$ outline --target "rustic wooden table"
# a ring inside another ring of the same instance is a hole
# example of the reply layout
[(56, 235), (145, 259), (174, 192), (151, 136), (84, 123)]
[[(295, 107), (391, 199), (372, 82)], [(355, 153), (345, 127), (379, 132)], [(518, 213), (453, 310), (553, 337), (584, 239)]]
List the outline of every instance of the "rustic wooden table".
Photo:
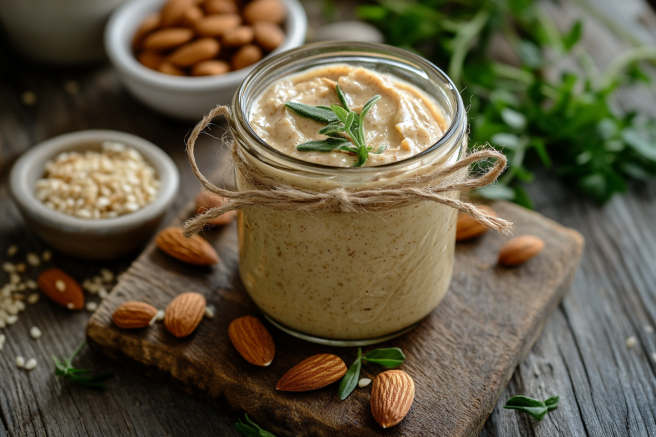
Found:
[[(615, 198), (603, 209), (581, 198), (558, 181), (544, 177), (530, 187), (537, 211), (583, 233), (587, 246), (580, 269), (571, 290), (547, 324), (537, 344), (516, 371), (480, 436), (656, 436), (656, 344), (656, 335), (643, 329), (656, 321), (656, 182), (633, 187), (628, 195)], [(76, 364), (115, 373), (106, 391), (91, 390), (68, 384), (54, 376), (50, 355), (66, 356), (82, 341), (89, 313), (64, 311), (43, 299), (22, 314), (17, 324), (2, 330), (8, 339), (0, 355), (0, 436), (132, 436), (191, 435), (198, 436), (235, 435), (234, 424), (240, 412), (221, 411), (196, 398), (147, 377), (131, 368), (122, 366), (93, 351), (84, 350)], [(184, 139), (194, 125), (165, 119), (139, 104), (122, 89), (112, 68), (107, 65), (71, 70), (30, 65), (11, 53), (4, 38), (0, 43), (0, 260), (12, 243), (20, 246), (20, 256), (46, 248), (24, 225), (9, 195), (7, 178), (14, 160), (32, 145), (58, 134), (85, 129), (115, 129), (139, 135), (162, 147), (176, 162), (181, 173), (182, 186), (172, 214), (197, 192), (199, 186), (186, 161)], [(643, 43), (656, 44), (656, 16), (643, 0), (598, 0), (593, 7), (611, 16), (618, 27)], [(627, 48), (627, 44), (588, 19), (584, 47), (602, 67)], [(561, 406), (539, 424), (523, 414), (501, 408), (507, 399), (518, 393), (540, 398), (560, 394)], [(102, 266), (121, 272), (134, 257), (110, 263), (84, 263), (56, 253), (53, 262), (80, 280), (97, 274)], [(641, 110), (656, 117), (656, 89), (623, 90), (617, 103), (620, 108)], [(221, 165), (223, 151), (211, 137), (204, 137), (197, 149), (205, 172)], [(572, 3), (545, 6), (561, 25), (569, 25), (581, 11)], [(40, 365), (31, 373), (15, 368), (15, 356), (35, 357)], [(43, 337), (34, 341), (27, 331), (36, 324), (43, 332)], [(630, 350), (624, 343), (629, 336), (637, 337), (637, 345)], [(24, 92), (32, 91), (37, 100), (31, 104), (25, 101)], [(225, 129), (216, 125), (211, 132), (219, 137)], [(39, 270), (31, 266), (27, 274), (35, 278)]]

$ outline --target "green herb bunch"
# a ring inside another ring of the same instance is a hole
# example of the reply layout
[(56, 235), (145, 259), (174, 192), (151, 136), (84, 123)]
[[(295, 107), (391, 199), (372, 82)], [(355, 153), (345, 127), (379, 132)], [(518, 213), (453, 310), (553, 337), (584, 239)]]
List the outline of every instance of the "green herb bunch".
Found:
[[(325, 106), (311, 106), (296, 102), (288, 102), (284, 105), (300, 116), (327, 124), (317, 132), (329, 137), (323, 140), (309, 141), (298, 145), (297, 150), (304, 152), (312, 151), (325, 153), (339, 151), (357, 155), (358, 160), (353, 166), (360, 167), (366, 163), (369, 153), (373, 148), (367, 146), (365, 140), (364, 119), (369, 111), (382, 96), (377, 95), (371, 98), (363, 107), (359, 115), (351, 110), (338, 83), (336, 89), (341, 105), (334, 104), (329, 107)], [(381, 145), (375, 153), (381, 153), (385, 150)]]
[[(471, 148), (487, 143), (503, 151), (509, 159), (509, 168), (496, 185), (478, 190), (483, 197), (510, 199), (531, 208), (531, 202), (523, 188), (534, 180), (534, 169), (543, 167), (572, 183), (581, 191), (602, 204), (615, 194), (626, 191), (628, 180), (644, 180), (656, 174), (656, 122), (638, 117), (635, 113), (619, 114), (611, 105), (613, 94), (620, 85), (638, 81), (649, 82), (649, 77), (636, 65), (639, 60), (656, 59), (656, 48), (638, 47), (626, 52), (601, 75), (588, 54), (575, 49), (584, 29), (579, 21), (566, 33), (561, 33), (546, 13), (532, 0), (377, 0), (378, 5), (361, 6), (358, 11), (361, 18), (371, 21), (383, 30), (388, 43), (418, 52), (445, 68), (462, 93), (463, 100), (469, 107)], [(566, 59), (579, 63), (575, 72), (567, 72), (551, 78), (548, 69)], [(491, 51), (493, 39), (506, 41), (511, 49), (502, 58)]]
[(53, 355), (52, 357), (55, 364), (55, 375), (64, 378), (81, 385), (94, 388), (106, 388), (105, 384), (102, 381), (106, 380), (113, 377), (113, 374), (103, 373), (91, 375), (92, 370), (88, 369), (80, 369), (73, 366), (72, 362), (74, 359), (87, 344), (84, 342), (79, 346), (77, 347), (70, 357), (59, 359)]

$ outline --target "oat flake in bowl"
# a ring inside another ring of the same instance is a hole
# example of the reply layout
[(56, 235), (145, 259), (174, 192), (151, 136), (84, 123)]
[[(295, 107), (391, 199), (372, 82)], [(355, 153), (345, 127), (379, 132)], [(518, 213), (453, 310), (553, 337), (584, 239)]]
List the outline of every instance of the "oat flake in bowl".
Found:
[(54, 159), (46, 163), (44, 178), (37, 180), (35, 196), (48, 207), (54, 210), (85, 219), (111, 218), (137, 211), (153, 201), (157, 196), (160, 184), (154, 169), (137, 150), (118, 142), (104, 141), (101, 151), (71, 152), (63, 152)]

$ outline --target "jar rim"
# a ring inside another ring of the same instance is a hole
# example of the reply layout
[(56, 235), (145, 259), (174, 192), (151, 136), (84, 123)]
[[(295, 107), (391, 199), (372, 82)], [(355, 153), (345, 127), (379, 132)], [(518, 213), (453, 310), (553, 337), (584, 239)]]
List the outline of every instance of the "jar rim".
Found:
[[(293, 164), (303, 170), (344, 173), (365, 173), (385, 171), (391, 171), (420, 162), (428, 155), (446, 145), (460, 143), (460, 138), (453, 142), (454, 136), (464, 136), (466, 123), (464, 121), (466, 113), (461, 96), (451, 78), (438, 67), (424, 58), (407, 50), (385, 44), (344, 41), (333, 41), (308, 44), (280, 53), (265, 60), (249, 73), (236, 92), (233, 99), (233, 116), (228, 120), (233, 133), (237, 131), (245, 134), (253, 141), (267, 152), (287, 163)], [(250, 86), (259, 79), (266, 76), (267, 71), (274, 68), (286, 58), (305, 52), (324, 50), (328, 52), (356, 52), (360, 50), (366, 51), (370, 57), (376, 52), (412, 63), (422, 71), (430, 71), (441, 79), (450, 99), (454, 104), (455, 110), (451, 118), (449, 126), (439, 140), (429, 147), (417, 154), (402, 160), (374, 166), (352, 167), (341, 167), (315, 163), (296, 158), (286, 154), (270, 145), (256, 134), (249, 122), (245, 96)]]

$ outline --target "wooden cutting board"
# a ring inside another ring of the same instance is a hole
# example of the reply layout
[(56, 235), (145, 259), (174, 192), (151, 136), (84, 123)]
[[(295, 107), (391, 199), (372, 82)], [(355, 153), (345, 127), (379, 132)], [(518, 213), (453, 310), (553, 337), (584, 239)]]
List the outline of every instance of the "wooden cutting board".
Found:
[[(270, 368), (261, 368), (248, 364), (234, 349), (227, 334), (229, 322), (238, 317), (258, 312), (245, 290), (238, 275), (238, 246), (236, 224), (208, 231), (205, 235), (217, 250), (223, 262), (213, 268), (188, 266), (164, 254), (151, 243), (123, 276), (114, 290), (89, 321), (87, 335), (91, 345), (109, 355), (141, 366), (147, 374), (176, 383), (188, 392), (202, 396), (220, 406), (246, 412), (261, 426), (279, 436), (450, 436), (477, 436), (512, 374), (539, 336), (547, 319), (568, 289), (577, 268), (584, 244), (581, 235), (538, 214), (506, 202), (491, 204), (499, 215), (516, 223), (514, 235), (533, 234), (545, 239), (546, 247), (538, 257), (517, 268), (496, 267), (498, 250), (508, 238), (491, 231), (473, 242), (458, 243), (452, 284), (443, 302), (414, 330), (387, 343), (364, 348), (363, 352), (378, 347), (400, 347), (408, 358), (402, 367), (416, 382), (416, 396), (408, 417), (394, 428), (382, 430), (372, 418), (369, 400), (371, 387), (357, 388), (345, 402), (337, 398), (337, 383), (317, 391), (304, 393), (284, 393), (275, 391), (276, 383), (287, 370), (305, 358), (318, 353), (334, 353), (350, 365), (356, 356), (357, 349), (322, 346), (299, 340), (266, 323), (276, 342), (276, 356)], [(201, 292), (216, 309), (215, 319), (204, 319), (194, 334), (184, 339), (176, 339), (166, 331), (161, 323), (143, 330), (121, 330), (112, 324), (111, 315), (120, 304), (132, 300), (143, 301), (163, 309), (176, 295), (189, 291)], [(384, 369), (364, 363), (361, 376), (372, 378)], [(191, 207), (175, 222), (179, 223), (193, 212)]]

